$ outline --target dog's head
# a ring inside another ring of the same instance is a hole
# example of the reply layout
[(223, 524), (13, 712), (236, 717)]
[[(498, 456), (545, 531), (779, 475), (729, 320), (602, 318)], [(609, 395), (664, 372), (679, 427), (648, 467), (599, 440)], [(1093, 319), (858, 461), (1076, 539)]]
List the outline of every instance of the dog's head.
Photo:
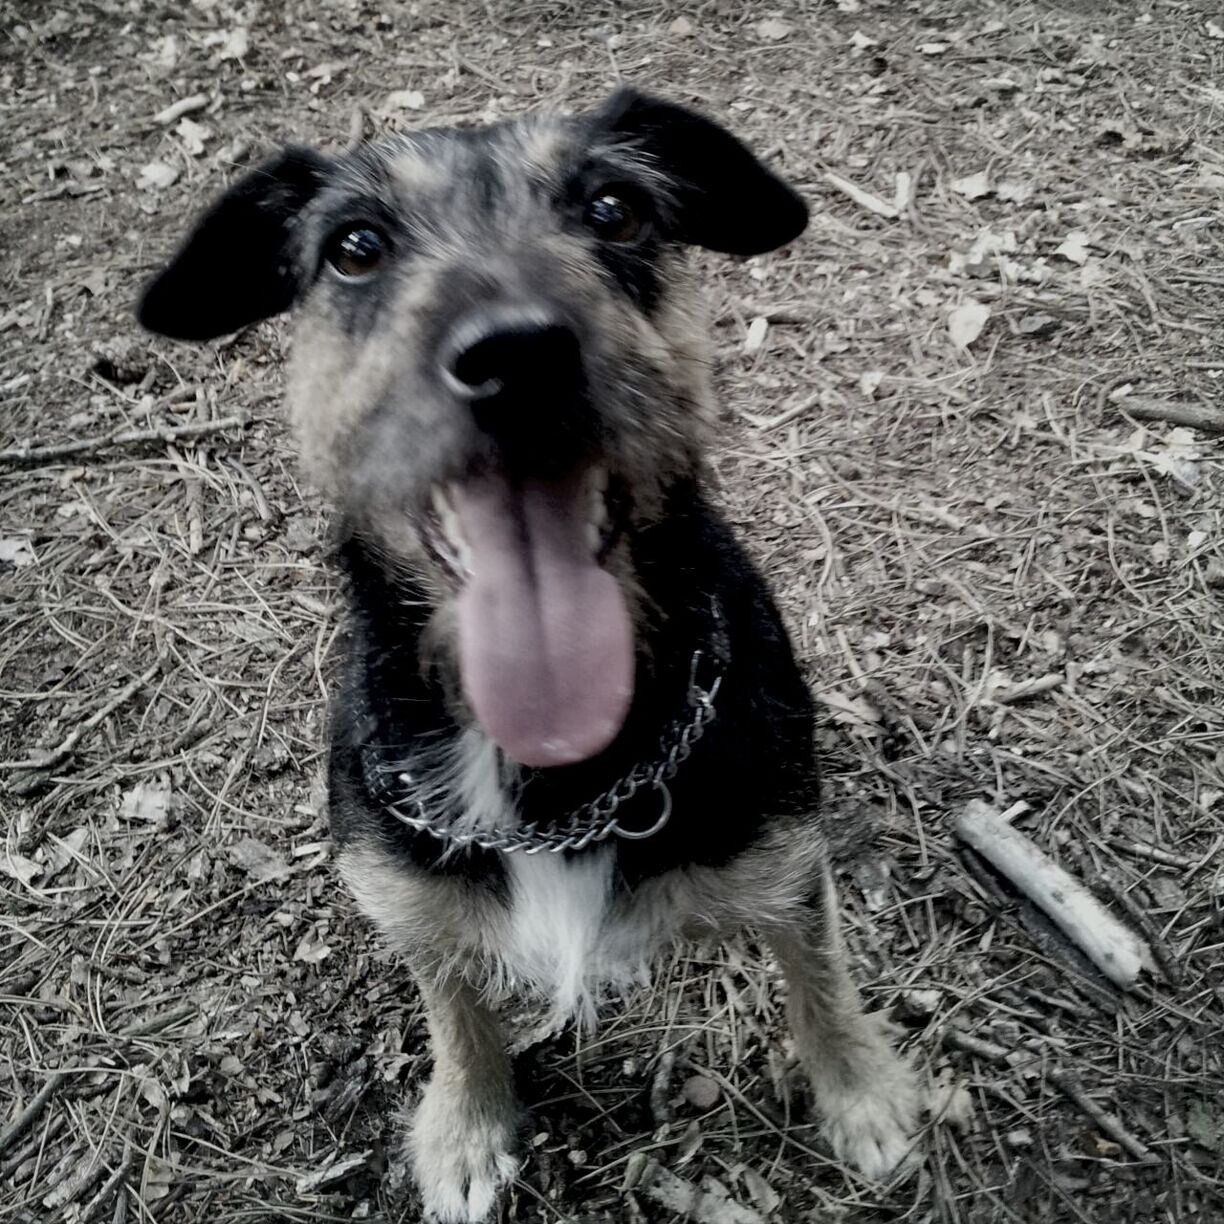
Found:
[(298, 314), (290, 371), (290, 405), (308, 466), (335, 498), (351, 526), (393, 568), (409, 572), (435, 595), (441, 624), (451, 627), (463, 689), (478, 721), (512, 758), (529, 765), (561, 765), (596, 755), (617, 735), (631, 700), (634, 670), (632, 545), (636, 529), (657, 518), (666, 487), (697, 469), (708, 389), (703, 346), (682, 281), (678, 250), (688, 244), (746, 256), (771, 250), (797, 237), (807, 223), (806, 205), (729, 133), (697, 113), (624, 89), (596, 112), (574, 117), (535, 117), (476, 130), (427, 130), (332, 158), (295, 147), (244, 177), (202, 218), (175, 258), (147, 288), (138, 312), (144, 326), (171, 337), (203, 341), (295, 306)]

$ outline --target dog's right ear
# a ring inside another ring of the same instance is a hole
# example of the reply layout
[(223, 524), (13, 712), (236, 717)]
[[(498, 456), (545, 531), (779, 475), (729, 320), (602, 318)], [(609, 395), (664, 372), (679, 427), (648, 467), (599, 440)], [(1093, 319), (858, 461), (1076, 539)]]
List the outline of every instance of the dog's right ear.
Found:
[(137, 310), (138, 321), (151, 331), (176, 339), (206, 340), (230, 333), (245, 325), (289, 309), (302, 286), (291, 239), (301, 211), (317, 192), (333, 168), (330, 160), (307, 148), (292, 147), (249, 173), (228, 190), (202, 218), (170, 263), (146, 286)]

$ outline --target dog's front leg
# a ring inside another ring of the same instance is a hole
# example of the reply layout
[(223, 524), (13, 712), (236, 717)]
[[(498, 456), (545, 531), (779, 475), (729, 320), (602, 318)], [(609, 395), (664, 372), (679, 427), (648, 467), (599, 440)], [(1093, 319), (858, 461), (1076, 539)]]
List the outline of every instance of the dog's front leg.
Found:
[(848, 971), (831, 874), (825, 869), (809, 902), (788, 914), (789, 920), (772, 926), (766, 934), (785, 976), (789, 988), (788, 1015), (798, 1057), (811, 1082), (815, 1102), (824, 1119), (824, 1132), (836, 1155), (872, 1179), (882, 1179), (901, 1163), (911, 1146), (920, 1110), (920, 1096), (914, 1069), (893, 1047), (890, 1024), (882, 1013), (866, 1013)]
[(520, 1163), (517, 1156), (521, 1111), (514, 1090), (511, 1066), (499, 1021), (469, 985), (452, 979), (442, 983), (422, 983), (435, 1068), (411, 1120), (407, 1153), (427, 1218), (455, 1224), (486, 1220), (496, 1205), (501, 1188), (513, 1177)]

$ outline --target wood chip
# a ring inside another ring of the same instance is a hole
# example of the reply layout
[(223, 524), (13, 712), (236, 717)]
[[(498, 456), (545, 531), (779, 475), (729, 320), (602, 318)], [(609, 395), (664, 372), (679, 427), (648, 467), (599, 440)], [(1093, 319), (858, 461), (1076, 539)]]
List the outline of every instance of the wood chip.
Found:
[(208, 104), (208, 96), (204, 94), (195, 94), (171, 104), (153, 116), (153, 122), (162, 126), (167, 126), (186, 115), (204, 109)]

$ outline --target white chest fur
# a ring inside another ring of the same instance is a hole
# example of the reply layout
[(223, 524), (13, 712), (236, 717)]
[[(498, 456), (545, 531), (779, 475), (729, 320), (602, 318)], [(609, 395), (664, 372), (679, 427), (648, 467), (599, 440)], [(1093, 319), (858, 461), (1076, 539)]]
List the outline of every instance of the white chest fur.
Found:
[(588, 1026), (595, 1020), (593, 995), (602, 979), (621, 976), (614, 966), (606, 965), (602, 950), (607, 922), (614, 856), (611, 847), (601, 847), (568, 861), (559, 856), (545, 853), (528, 857), (518, 852), (504, 856), (510, 888), (509, 911), (499, 947), (490, 949), (500, 962), (511, 985), (548, 997), (557, 1020), (577, 1013)]

